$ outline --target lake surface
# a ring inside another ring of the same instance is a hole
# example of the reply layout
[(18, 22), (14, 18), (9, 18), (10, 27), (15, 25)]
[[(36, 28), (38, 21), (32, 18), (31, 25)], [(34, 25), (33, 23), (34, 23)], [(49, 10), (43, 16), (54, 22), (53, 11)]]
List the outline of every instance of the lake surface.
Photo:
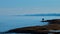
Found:
[(45, 22), (40, 22), (42, 19), (43, 17), (45, 20), (50, 19), (60, 19), (60, 16), (0, 16), (0, 32), (9, 31), (7, 30), (18, 28), (31, 26), (41, 26), (49, 24)]

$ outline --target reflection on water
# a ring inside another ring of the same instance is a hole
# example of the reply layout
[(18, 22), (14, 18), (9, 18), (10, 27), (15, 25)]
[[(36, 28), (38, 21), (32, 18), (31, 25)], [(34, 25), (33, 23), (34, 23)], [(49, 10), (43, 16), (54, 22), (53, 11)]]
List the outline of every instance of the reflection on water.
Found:
[(60, 30), (50, 30), (50, 32), (60, 32)]

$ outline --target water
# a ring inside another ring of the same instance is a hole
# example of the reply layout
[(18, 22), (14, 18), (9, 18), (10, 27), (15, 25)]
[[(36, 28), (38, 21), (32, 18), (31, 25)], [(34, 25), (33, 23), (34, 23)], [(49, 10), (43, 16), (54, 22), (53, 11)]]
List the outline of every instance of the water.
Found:
[(24, 27), (33, 26), (41, 26), (49, 24), (45, 22), (39, 22), (41, 21), (43, 17), (46, 19), (44, 20), (51, 19), (59, 19), (60, 17), (60, 16), (4, 16), (0, 16), (0, 32), (4, 32), (9, 30), (12, 29)]

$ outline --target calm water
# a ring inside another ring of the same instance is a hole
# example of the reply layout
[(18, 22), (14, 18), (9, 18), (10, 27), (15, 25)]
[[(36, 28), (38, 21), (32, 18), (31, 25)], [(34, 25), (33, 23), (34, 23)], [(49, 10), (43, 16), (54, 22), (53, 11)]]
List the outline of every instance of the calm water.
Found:
[(51, 19), (59, 19), (60, 17), (60, 16), (4, 16), (0, 16), (0, 32), (9, 31), (7, 30), (18, 28), (30, 26), (38, 26), (47, 25), (49, 23), (41, 22), (39, 21), (41, 21), (43, 17), (46, 19), (44, 20)]

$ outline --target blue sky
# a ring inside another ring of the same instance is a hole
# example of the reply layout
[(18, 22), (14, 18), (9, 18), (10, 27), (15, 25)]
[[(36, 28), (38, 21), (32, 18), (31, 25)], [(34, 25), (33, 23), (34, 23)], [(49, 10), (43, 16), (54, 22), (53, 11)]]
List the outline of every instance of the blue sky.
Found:
[(33, 14), (46, 13), (60, 13), (60, 0), (0, 0), (0, 15), (13, 15), (26, 14)]

